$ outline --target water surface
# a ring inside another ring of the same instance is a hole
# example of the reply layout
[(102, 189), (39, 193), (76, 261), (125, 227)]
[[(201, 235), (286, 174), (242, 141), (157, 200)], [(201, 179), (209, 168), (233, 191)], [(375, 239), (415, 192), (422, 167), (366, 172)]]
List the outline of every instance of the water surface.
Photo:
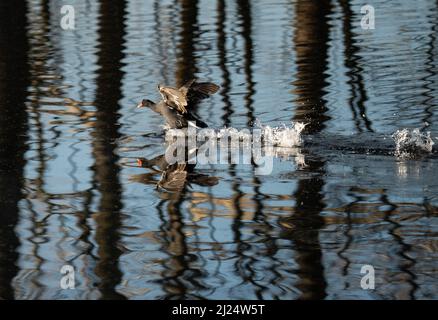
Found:
[[(29, 0), (19, 4), (9, 1), (0, 3), (0, 298), (14, 299), (438, 299), (438, 156), (435, 148), (426, 152), (414, 143), (412, 157), (398, 156), (393, 135), (397, 130), (418, 130), (438, 143), (438, 84), (437, 41), (438, 7), (435, 1), (368, 1), (376, 11), (376, 30), (361, 30), (361, 0), (230, 1), (75, 1), (76, 29), (67, 31), (59, 28), (61, 2), (50, 0)], [(142, 98), (158, 99), (156, 83), (181, 84), (193, 77), (221, 84), (219, 93), (197, 105), (196, 112), (213, 128), (250, 128), (257, 122), (273, 127), (299, 122), (307, 124), (298, 146), (277, 149), (272, 175), (256, 175), (254, 164), (201, 165), (194, 167), (190, 184), (179, 190), (155, 189), (162, 173), (138, 165), (137, 158), (153, 159), (163, 154), (166, 148), (161, 118), (153, 112), (134, 108)], [(60, 289), (61, 267), (68, 264), (76, 269), (76, 290)], [(375, 290), (363, 290), (360, 285), (362, 265), (373, 265), (376, 276)]]

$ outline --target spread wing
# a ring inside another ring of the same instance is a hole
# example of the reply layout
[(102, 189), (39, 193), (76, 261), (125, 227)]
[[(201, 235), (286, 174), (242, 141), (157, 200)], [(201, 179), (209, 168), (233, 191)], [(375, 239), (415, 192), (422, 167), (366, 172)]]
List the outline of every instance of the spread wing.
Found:
[(184, 96), (185, 97), (186, 97), (188, 92), (190, 89), (192, 85), (196, 80), (197, 79), (192, 79), (188, 81), (185, 84), (179, 88), (179, 90)]
[(205, 99), (214, 94), (219, 90), (220, 86), (216, 85), (217, 84), (206, 82), (202, 82), (204, 83), (198, 83), (192, 84), (187, 94), (187, 97), (190, 102), (194, 102), (200, 100)]
[(196, 83), (196, 79), (191, 79), (178, 89), (170, 87), (162, 87), (160, 90), (162, 97), (166, 104), (174, 108), (183, 114), (187, 113), (187, 108), (188, 102), (195, 103), (200, 100), (205, 99), (214, 94), (218, 91), (220, 87), (214, 83), (206, 82)]

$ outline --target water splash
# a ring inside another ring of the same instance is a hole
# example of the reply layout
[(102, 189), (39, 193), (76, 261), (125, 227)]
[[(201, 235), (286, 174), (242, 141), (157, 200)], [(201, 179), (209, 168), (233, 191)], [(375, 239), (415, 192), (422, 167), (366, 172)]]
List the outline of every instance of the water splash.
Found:
[(255, 127), (262, 129), (262, 136), (265, 142), (269, 143), (275, 146), (282, 147), (291, 147), (300, 146), (302, 141), (301, 134), (304, 129), (306, 124), (299, 122), (291, 122), (291, 126), (287, 126), (286, 124), (283, 124), (278, 127), (271, 127), (267, 125), (263, 125), (259, 120), (256, 120)]
[[(253, 127), (251, 130), (246, 128), (239, 130), (233, 127), (227, 127), (219, 129), (214, 129), (210, 128), (198, 130), (196, 131), (197, 137), (203, 136), (212, 139), (219, 139), (229, 137), (233, 140), (234, 139), (244, 143), (252, 143), (254, 136), (254, 132), (258, 131), (264, 145), (269, 145), (277, 147), (296, 147), (301, 145), (302, 141), (301, 135), (306, 125), (306, 124), (299, 122), (291, 122), (290, 126), (283, 124), (277, 127), (272, 127), (268, 125), (264, 125), (258, 120), (256, 120)], [(186, 129), (168, 129), (166, 132), (166, 141), (170, 141), (176, 137), (184, 136), (188, 133)]]
[(397, 130), (392, 136), (395, 142), (396, 146), (395, 155), (401, 158), (414, 158), (417, 156), (427, 153), (431, 153), (433, 148), (434, 142), (429, 133), (431, 132), (421, 133), (419, 129), (415, 129), (411, 130), (407, 129), (403, 129), (401, 130)]

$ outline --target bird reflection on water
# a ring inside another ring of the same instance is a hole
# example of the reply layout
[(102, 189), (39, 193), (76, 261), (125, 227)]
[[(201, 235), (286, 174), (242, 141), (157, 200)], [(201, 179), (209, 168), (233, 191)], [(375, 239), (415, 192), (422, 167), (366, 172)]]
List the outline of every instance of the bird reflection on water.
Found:
[(196, 172), (195, 167), (197, 163), (189, 163), (191, 157), (196, 157), (196, 150), (189, 153), (188, 147), (185, 151), (187, 158), (185, 161), (181, 161), (169, 164), (164, 153), (149, 160), (144, 158), (138, 158), (137, 161), (138, 165), (144, 168), (148, 168), (161, 174), (161, 175), (158, 181), (152, 179), (147, 175), (138, 175), (132, 178), (134, 181), (148, 184), (156, 184), (156, 188), (161, 188), (168, 191), (175, 192), (181, 192), (184, 188), (189, 187), (192, 183), (201, 186), (213, 186), (218, 184), (218, 177), (214, 177)]

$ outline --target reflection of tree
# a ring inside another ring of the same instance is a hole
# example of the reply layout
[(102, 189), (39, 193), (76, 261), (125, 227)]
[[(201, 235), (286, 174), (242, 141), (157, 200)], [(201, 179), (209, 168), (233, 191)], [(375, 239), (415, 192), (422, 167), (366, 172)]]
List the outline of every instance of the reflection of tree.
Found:
[[(407, 294), (410, 300), (415, 299), (415, 294), (419, 287), (416, 282), (417, 276), (412, 270), (414, 269), (416, 260), (409, 256), (409, 251), (411, 251), (411, 245), (405, 242), (400, 231), (401, 225), (399, 222), (392, 218), (392, 214), (394, 213), (397, 208), (396, 204), (390, 202), (386, 194), (382, 194), (381, 199), (382, 203), (386, 205), (390, 206), (390, 209), (385, 211), (385, 216), (384, 220), (391, 224), (391, 229), (390, 227), (389, 233), (393, 238), (400, 248), (397, 252), (397, 254), (401, 259), (399, 267), (402, 272), (408, 276), (407, 282), (411, 287)], [(392, 279), (387, 282), (391, 282)], [(404, 299), (408, 297), (402, 297)]]
[(249, 0), (238, 0), (238, 16), (240, 20), (240, 24), (242, 28), (242, 35), (244, 42), (244, 69), (246, 85), (245, 103), (245, 107), (247, 110), (247, 126), (250, 127), (252, 126), (255, 120), (253, 104), (253, 97), (255, 93), (255, 83), (253, 77), (252, 67), (254, 63), (253, 52), (252, 29), (251, 6)]
[(437, 100), (434, 91), (436, 87), (436, 76), (438, 68), (436, 61), (436, 57), (438, 53), (436, 49), (436, 44), (438, 28), (438, 1), (435, 1), (435, 15), (433, 20), (430, 32), (428, 36), (429, 40), (427, 46), (426, 54), (427, 56), (425, 64), (426, 68), (427, 75), (422, 79), (424, 84), (425, 92), (421, 93), (424, 99), (422, 103), (426, 107), (424, 108), (423, 127), (423, 131), (432, 124), (432, 120), (434, 116), (434, 112), (436, 105)]
[[(159, 216), (162, 223), (160, 229), (162, 233), (160, 237), (162, 244), (161, 250), (167, 254), (169, 258), (162, 261), (163, 271), (160, 278), (157, 282), (161, 284), (165, 294), (164, 299), (194, 299), (201, 298), (197, 293), (192, 293), (203, 289), (207, 289), (202, 283), (201, 279), (205, 278), (205, 274), (195, 265), (198, 256), (191, 253), (187, 243), (188, 241), (185, 231), (185, 225), (181, 209), (181, 205), (184, 200), (186, 192), (169, 194), (158, 206)], [(168, 213), (165, 216), (164, 212)]]
[[(293, 241), (294, 248), (296, 253), (295, 260), (298, 265), (298, 269), (295, 273), (300, 277), (296, 286), (301, 292), (300, 299), (323, 299), (326, 295), (325, 291), (326, 285), (322, 260), (322, 250), (319, 241), (319, 232), (324, 226), (324, 221), (320, 214), (325, 205), (323, 201), (323, 192), (324, 181), (320, 175), (308, 179), (304, 179), (298, 182), (298, 186), (295, 195), (295, 211), (293, 215), (282, 220), (292, 227), (289, 229), (285, 229), (281, 236)], [(318, 159), (307, 162), (308, 166), (304, 170), (308, 171), (323, 170), (324, 161)]]
[[(294, 42), (296, 53), (297, 75), (294, 84), (299, 103), (293, 120), (308, 123), (305, 130), (309, 133), (321, 132), (325, 127), (324, 122), (330, 118), (326, 115), (325, 98), (326, 76), (329, 34), (328, 16), (330, 12), (330, 0), (314, 2), (298, 0), (295, 7), (296, 15)], [(299, 264), (296, 273), (300, 277), (296, 286), (301, 292), (300, 299), (323, 299), (326, 295), (326, 284), (322, 259), (322, 252), (319, 240), (319, 232), (324, 226), (324, 221), (320, 214), (324, 207), (323, 194), (324, 180), (323, 180), (325, 160), (314, 158), (306, 161), (307, 165), (303, 170), (313, 172), (319, 172), (319, 174), (307, 179), (300, 180), (294, 195), (296, 203), (294, 213), (290, 217), (283, 219), (283, 223), (294, 227), (290, 230), (285, 228), (282, 237), (292, 240), (295, 251), (295, 261)]]
[[(50, 148), (56, 148), (59, 144), (59, 137), (64, 134), (65, 117), (75, 116), (78, 121), (79, 125), (74, 128), (75, 133), (85, 131), (84, 126), (94, 126), (94, 112), (81, 109), (85, 105), (92, 105), (92, 102), (83, 102), (63, 97), (64, 91), (70, 85), (60, 85), (59, 81), (63, 78), (59, 75), (58, 64), (62, 63), (62, 56), (54, 53), (62, 49), (56, 29), (52, 24), (49, 0), (42, 0), (40, 5), (36, 5), (28, 15), (28, 32), (32, 45), (29, 49), (30, 80), (31, 88), (28, 94), (29, 112), (33, 123), (30, 133), (37, 140), (31, 144), (35, 147), (35, 155), (30, 154), (29, 158), (30, 164), (37, 163), (35, 170), (36, 174), (35, 178), (27, 178), (27, 193), (24, 201), (26, 208), (30, 213), (29, 218), (32, 224), (30, 231), (31, 235), (25, 239), (25, 244), (30, 243), (28, 251), (36, 258), (32, 268), (37, 271), (26, 282), (37, 285), (44, 276), (44, 270), (47, 263), (43, 255), (48, 245), (40, 239), (56, 238), (55, 253), (61, 263), (74, 263), (75, 258), (96, 259), (92, 254), (93, 246), (90, 240), (90, 227), (87, 222), (93, 187), (83, 192), (77, 189), (78, 178), (75, 171), (82, 165), (73, 160), (74, 156), (81, 149), (74, 146), (79, 142), (70, 143), (69, 148), (73, 151), (66, 160), (72, 169), (68, 173), (73, 181), (73, 192), (66, 194), (47, 191), (48, 182), (47, 173), (50, 166)], [(88, 245), (86, 250), (78, 250), (77, 254), (66, 261), (66, 255), (63, 246), (68, 241), (69, 235), (68, 220), (64, 214), (56, 214), (57, 203), (66, 202), (75, 199), (84, 200), (84, 208), (74, 213), (77, 218), (77, 226), (84, 232), (76, 239)], [(46, 234), (53, 226), (53, 218), (62, 226), (63, 231), (58, 235)], [(42, 218), (38, 209), (38, 204), (48, 204)], [(28, 292), (36, 292), (44, 294), (44, 290), (37, 288), (29, 288)], [(44, 121), (47, 117), (51, 119), (58, 117), (63, 120)]]
[[(236, 165), (230, 165), (229, 175), (233, 181), (232, 185), (233, 195), (230, 199), (213, 199), (214, 206), (226, 206), (232, 213), (233, 222), (232, 227), (236, 244), (236, 255), (235, 270), (237, 275), (242, 278), (244, 284), (251, 283), (255, 289), (254, 294), (259, 298), (264, 298), (267, 290), (272, 291), (272, 297), (277, 296), (274, 292), (278, 281), (281, 276), (276, 267), (280, 264), (275, 256), (278, 249), (275, 239), (271, 237), (270, 232), (273, 228), (270, 223), (263, 202), (266, 197), (261, 191), (263, 184), (257, 176), (253, 177), (254, 192), (250, 199), (241, 190)], [(244, 104), (247, 116), (247, 125), (251, 126), (255, 120), (254, 108), (253, 106), (255, 90), (252, 67), (254, 63), (252, 32), (252, 13), (250, 1), (237, 1), (237, 11), (238, 25), (241, 30), (241, 39), (243, 46), (243, 67), (245, 78), (246, 92), (244, 98)], [(229, 96), (231, 82), (228, 67), (226, 43), (227, 36), (226, 31), (226, 6), (225, 1), (217, 1), (217, 42), (219, 65), (222, 72), (222, 97), (224, 104), (224, 113), (222, 118), (226, 127), (230, 125), (234, 111)], [(243, 221), (249, 219), (259, 226), (254, 236), (247, 240), (243, 235), (246, 226)], [(259, 276), (256, 265), (261, 263), (266, 264), (265, 274), (262, 281), (258, 280)], [(261, 243), (254, 243), (253, 240), (261, 237), (265, 240)], [(259, 251), (264, 251), (263, 259), (259, 258)], [(239, 40), (233, 32), (233, 43)], [(274, 211), (278, 208), (268, 208)], [(247, 214), (254, 211), (254, 215)]]
[(309, 123), (306, 127), (305, 131), (309, 133), (319, 132), (323, 130), (325, 126), (324, 122), (328, 120), (326, 101), (324, 98), (326, 92), (325, 88), (327, 84), (325, 73), (327, 69), (328, 46), (329, 36), (329, 26), (327, 22), (328, 16), (331, 7), (330, 0), (314, 1), (300, 0), (296, 2), (295, 11), (295, 15), (296, 19), (294, 27), (295, 31), (293, 40), (296, 53), (296, 60), (297, 70), (296, 79), (293, 83), (294, 87), (294, 93), (298, 95), (294, 120)]
[[(62, 100), (62, 86), (58, 85), (59, 78), (57, 68), (53, 64), (54, 52), (59, 48), (55, 47), (57, 39), (50, 22), (50, 0), (41, 0), (27, 13), (26, 21), (21, 21), (26, 24), (28, 41), (32, 44), (26, 50), (26, 58), (22, 53), (16, 56), (20, 59), (26, 59), (28, 78), (15, 80), (15, 76), (21, 76), (21, 60), (16, 71), (13, 75), (7, 75), (9, 83), (17, 82), (18, 87), (9, 90), (14, 96), (14, 100), (24, 99), (28, 100), (28, 116), (32, 124), (27, 133), (33, 139), (32, 146), (34, 151), (27, 154), (30, 167), (35, 173), (35, 177), (26, 177), (26, 194), (22, 196), (22, 205), (30, 214), (23, 219), (30, 221), (29, 236), (23, 239), (23, 245), (34, 258), (32, 268), (36, 271), (26, 279), (19, 278), (18, 281), (31, 285), (25, 293), (32, 293), (37, 299), (44, 292), (38, 285), (44, 277), (44, 271), (48, 263), (43, 254), (48, 244), (40, 239), (58, 238), (58, 242), (54, 245), (55, 253), (61, 262), (65, 262), (65, 252), (61, 249), (68, 236), (65, 215), (52, 214), (56, 211), (57, 203), (64, 202), (70, 199), (84, 199), (84, 192), (77, 191), (67, 194), (63, 193), (59, 194), (47, 191), (48, 182), (47, 177), (50, 155), (49, 148), (57, 148), (62, 131), (56, 121), (45, 122), (44, 114), (62, 115), (71, 114), (78, 115), (79, 108), (75, 109), (82, 103), (66, 98), (64, 102), (73, 108), (63, 111), (64, 105)], [(63, 232), (58, 235), (46, 234), (52, 225), (50, 218), (56, 219), (62, 227)], [(30, 87), (29, 91), (24, 90), (23, 97), (16, 91), (25, 80)], [(72, 168), (70, 175), (75, 182), (74, 171), (78, 166), (69, 156), (68, 160)], [(45, 213), (38, 209), (40, 204), (47, 205)], [(49, 105), (57, 106), (57, 109), (45, 108)], [(80, 115), (85, 120), (86, 113), (81, 111)], [(20, 127), (15, 134), (19, 134), (19, 131), (28, 127)], [(82, 238), (83, 241), (92, 246), (87, 239)], [(27, 9), (18, 7), (16, 12)], [(16, 48), (25, 49), (17, 44)], [(25, 107), (16, 110), (25, 111)], [(20, 298), (22, 292), (16, 292)], [(50, 141), (46, 136), (51, 136)], [(72, 143), (71, 149), (75, 150)], [(16, 35), (19, 41), (20, 36)]]
[(367, 95), (362, 75), (363, 69), (360, 64), (360, 59), (358, 55), (359, 49), (355, 42), (352, 31), (353, 26), (351, 20), (354, 16), (350, 6), (349, 0), (340, 0), (342, 10), (344, 14), (343, 18), (344, 20), (343, 25), (344, 41), (345, 51), (344, 49), (345, 60), (345, 64), (348, 69), (347, 76), (350, 78), (348, 82), (351, 86), (351, 97), (349, 100), (349, 105), (352, 111), (357, 130), (362, 132), (361, 124), (360, 120), (362, 119), (366, 129), (369, 131), (373, 131), (371, 127), (372, 123), (367, 117), (365, 103), (367, 99)]
[(121, 198), (122, 192), (119, 176), (118, 156), (115, 151), (116, 147), (116, 142), (120, 135), (118, 131), (118, 119), (119, 101), (121, 97), (121, 84), (123, 76), (122, 67), (124, 35), (124, 19), (126, 5), (125, 1), (110, 2), (101, 0), (100, 7), (98, 61), (100, 68), (97, 72), (97, 88), (95, 101), (96, 109), (96, 120), (92, 146), (95, 163), (93, 167), (95, 183), (100, 194), (99, 212), (95, 213), (97, 250), (99, 258), (95, 271), (96, 275), (100, 278), (99, 288), (103, 299), (123, 298), (116, 290), (116, 286), (120, 283), (122, 275), (118, 265), (121, 252), (118, 245), (120, 237), (118, 230), (121, 226), (120, 213), (122, 206)]
[(153, 38), (156, 45), (158, 57), (157, 61), (159, 66), (160, 75), (166, 84), (170, 84), (173, 82), (168, 79), (169, 71), (173, 66), (170, 62), (172, 55), (169, 51), (174, 50), (175, 44), (175, 30), (177, 26), (178, 15), (172, 15), (168, 17), (168, 21), (163, 19), (162, 16), (166, 14), (164, 9), (165, 5), (158, 0), (155, 0), (153, 5), (154, 29)]
[[(346, 219), (339, 220), (339, 224), (346, 225), (345, 233), (346, 241), (338, 252), (338, 256), (344, 260), (345, 264), (342, 269), (342, 275), (349, 285), (358, 278), (348, 279), (350, 270), (352, 257), (357, 261), (371, 261), (385, 286), (394, 285), (394, 291), (387, 288), (378, 291), (380, 296), (396, 299), (415, 299), (419, 286), (415, 269), (415, 265), (419, 261), (418, 257), (413, 258), (417, 252), (418, 247), (426, 248), (430, 245), (428, 237), (415, 239), (415, 245), (410, 244), (412, 235), (405, 234), (410, 228), (405, 229), (404, 222), (414, 223), (415, 219), (421, 219), (425, 216), (421, 212), (427, 213), (426, 207), (414, 202), (394, 202), (389, 200), (386, 189), (374, 188), (376, 189), (352, 187), (348, 191), (347, 195), (355, 200), (333, 210), (346, 213)], [(357, 240), (366, 232), (367, 242), (362, 244)], [(345, 286), (344, 290), (353, 289), (352, 286)], [(436, 207), (430, 207), (430, 212), (436, 211)], [(374, 235), (378, 235), (378, 240), (373, 239)], [(361, 256), (356, 256), (357, 252), (362, 252)], [(388, 264), (388, 259), (395, 260)], [(336, 220), (331, 223), (337, 225)], [(389, 237), (381, 235), (387, 233)], [(428, 250), (433, 250), (429, 246)], [(358, 272), (357, 268), (353, 271)]]
[[(345, 265), (342, 269), (342, 276), (345, 277), (347, 276), (351, 262), (347, 254), (348, 250), (353, 243), (352, 228), (352, 219), (351, 217), (354, 206), (358, 204), (362, 199), (354, 195), (354, 194), (350, 189), (349, 196), (357, 199), (347, 205), (345, 209), (346, 219), (345, 218), (346, 227), (344, 233), (346, 239), (344, 244), (338, 252), (338, 256), (345, 261)], [(347, 286), (343, 289), (349, 289)]]
[[(45, 131), (42, 119), (42, 113), (39, 108), (42, 99), (47, 93), (40, 88), (48, 85), (46, 75), (50, 74), (49, 67), (46, 62), (50, 57), (53, 47), (51, 41), (47, 41), (50, 30), (50, 21), (49, 4), (47, 0), (42, 0), (40, 12), (39, 16), (30, 14), (30, 22), (33, 30), (37, 29), (39, 32), (30, 34), (30, 39), (33, 42), (29, 49), (28, 56), (30, 67), (30, 81), (34, 94), (29, 94), (30, 105), (30, 109), (33, 114), (34, 126), (35, 134), (37, 138), (35, 159), (30, 158), (30, 161), (37, 160), (38, 164), (36, 171), (37, 175), (35, 179), (29, 180), (29, 189), (33, 191), (43, 203), (47, 203), (48, 213), (46, 217), (39, 221), (38, 213), (28, 195), (25, 200), (31, 214), (29, 219), (32, 224), (31, 230), (31, 235), (27, 240), (32, 244), (30, 250), (31, 254), (35, 257), (34, 269), (40, 271), (35, 274), (31, 281), (32, 285), (39, 283), (39, 277), (43, 274), (42, 270), (44, 266), (45, 260), (41, 254), (43, 245), (41, 243), (40, 239), (46, 235), (48, 223), (47, 220), (53, 208), (52, 198), (45, 190), (46, 183), (45, 178), (47, 168), (48, 156), (46, 151), (48, 140), (44, 137)], [(59, 130), (54, 126), (49, 129), (53, 134), (53, 146), (57, 146), (57, 139), (60, 134)], [(59, 93), (48, 91), (55, 96)]]
[(22, 198), (23, 172), (25, 164), (24, 154), (26, 150), (26, 145), (28, 125), (28, 119), (25, 104), (26, 91), (29, 84), (28, 51), (29, 47), (26, 28), (27, 24), (27, 10), (25, 2), (7, 1), (2, 1), (0, 5), (0, 111), (0, 239), (0, 299), (14, 299), (14, 290), (11, 285), (12, 280), (16, 275), (18, 271), (17, 265), (19, 240), (14, 230), (17, 224), (19, 211), (18, 204)]
[(221, 93), (224, 104), (224, 113), (222, 117), (224, 124), (224, 126), (229, 127), (231, 123), (231, 116), (234, 112), (231, 103), (229, 95), (231, 82), (230, 77), (230, 73), (227, 67), (226, 36), (227, 38), (225, 27), (226, 12), (225, 11), (226, 8), (224, 0), (218, 0), (217, 5), (217, 21), (216, 25), (218, 54), (219, 56), (219, 66), (222, 72), (222, 91)]
[[(236, 273), (241, 277), (244, 283), (249, 282), (254, 286), (255, 290), (254, 294), (257, 298), (262, 299), (264, 293), (272, 283), (268, 283), (258, 280), (259, 277), (256, 270), (256, 264), (260, 262), (257, 253), (263, 250), (266, 254), (263, 258), (269, 260), (267, 269), (273, 276), (264, 277), (264, 279), (269, 278), (271, 282), (275, 282), (278, 278), (278, 274), (275, 270), (275, 260), (274, 256), (277, 251), (275, 241), (268, 233), (271, 228), (264, 213), (264, 208), (262, 200), (266, 197), (260, 191), (262, 184), (258, 177), (254, 175), (252, 183), (254, 187), (254, 195), (251, 200), (254, 204), (254, 213), (253, 220), (263, 226), (255, 237), (264, 237), (266, 249), (261, 249), (259, 244), (253, 244), (251, 240), (243, 240), (242, 234), (244, 226), (242, 222), (244, 211), (242, 208), (242, 199), (244, 195), (240, 189), (236, 179), (234, 179), (233, 188), (235, 194), (233, 197), (233, 203), (235, 215), (232, 227), (234, 234), (234, 239), (237, 246), (236, 250), (237, 258), (235, 264)], [(239, 24), (242, 29), (241, 35), (242, 35), (244, 48), (243, 53), (244, 70), (246, 83), (245, 106), (247, 113), (247, 126), (250, 127), (255, 123), (254, 107), (253, 106), (255, 90), (255, 84), (253, 77), (252, 66), (254, 62), (253, 53), (252, 26), (252, 13), (250, 1), (244, 0), (240, 0), (237, 4), (237, 8)], [(235, 176), (235, 166), (231, 166), (230, 175)], [(224, 70), (224, 75), (228, 74)], [(220, 45), (225, 48), (224, 44)]]
[(182, 85), (188, 80), (194, 78), (197, 71), (196, 60), (196, 55), (195, 40), (196, 42), (199, 27), (197, 23), (198, 9), (198, 0), (180, 0), (181, 26), (180, 39), (178, 47), (179, 50), (178, 55), (180, 58), (177, 62), (175, 78), (178, 86)]

